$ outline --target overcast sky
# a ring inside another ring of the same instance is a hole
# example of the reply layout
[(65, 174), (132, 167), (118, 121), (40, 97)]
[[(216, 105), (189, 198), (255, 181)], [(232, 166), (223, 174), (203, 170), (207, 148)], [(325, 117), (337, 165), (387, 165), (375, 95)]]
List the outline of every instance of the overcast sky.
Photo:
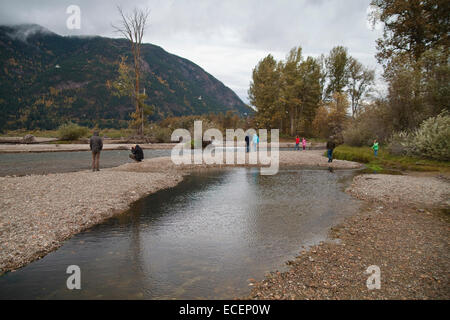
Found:
[[(220, 80), (238, 94), (244, 102), (248, 102), (248, 90), (252, 70), (259, 61), (270, 53), (277, 59), (283, 59), (293, 46), (302, 46), (304, 55), (318, 56), (322, 53), (328, 53), (331, 48), (337, 45), (343, 45), (349, 49), (349, 53), (364, 64), (377, 70), (377, 78), (381, 77), (381, 68), (374, 57), (376, 52), (375, 41), (380, 35), (382, 31), (370, 29), (367, 22), (367, 11), (370, 0), (77, 0), (14, 0), (0, 0), (0, 24), (37, 23), (61, 35), (98, 35), (112, 37), (118, 37), (110, 24), (120, 21), (116, 5), (122, 6), (125, 11), (135, 8), (150, 8), (150, 19), (144, 40), (162, 47), (169, 52), (186, 58), (194, 62)], [(65, 12), (70, 5), (78, 5), (81, 10), (81, 30), (71, 30), (66, 27), (66, 21), (70, 15)]]

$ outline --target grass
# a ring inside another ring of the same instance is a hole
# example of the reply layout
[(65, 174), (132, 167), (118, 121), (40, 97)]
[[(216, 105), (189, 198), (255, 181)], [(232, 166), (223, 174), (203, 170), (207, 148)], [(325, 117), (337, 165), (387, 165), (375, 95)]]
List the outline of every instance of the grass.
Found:
[(333, 158), (337, 159), (346, 160), (365, 163), (368, 168), (374, 171), (381, 172), (394, 169), (417, 171), (431, 171), (450, 172), (450, 162), (444, 162), (413, 157), (405, 156), (397, 156), (389, 154), (388, 151), (383, 148), (379, 149), (377, 158), (374, 156), (373, 151), (370, 147), (353, 147), (345, 145), (340, 145), (333, 151)]

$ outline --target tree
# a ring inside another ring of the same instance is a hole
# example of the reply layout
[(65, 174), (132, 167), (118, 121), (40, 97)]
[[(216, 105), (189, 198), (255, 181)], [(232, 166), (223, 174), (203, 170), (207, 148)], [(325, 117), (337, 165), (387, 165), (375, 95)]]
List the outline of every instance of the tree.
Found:
[(385, 76), (388, 82), (388, 94), (387, 99), (394, 129), (398, 131), (415, 129), (422, 121), (429, 117), (436, 116), (443, 110), (450, 109), (449, 99), (450, 91), (450, 64), (448, 60), (448, 55), (444, 48), (437, 48), (426, 51), (416, 63), (412, 57), (405, 55), (398, 56), (392, 59), (390, 66), (389, 71)]
[(322, 53), (319, 58), (318, 57), (317, 62), (320, 68), (320, 75), (319, 79), (321, 94), (321, 100), (326, 100), (327, 96), (326, 92), (327, 88), (326, 86), (327, 82), (327, 75), (326, 56)]
[(412, 56), (416, 62), (426, 50), (439, 46), (444, 46), (448, 48), (449, 44), (450, 1), (446, 0), (372, 0), (371, 5), (373, 9), (369, 17), (373, 25), (378, 22), (382, 22), (384, 26), (383, 36), (377, 40), (377, 45), (378, 51), (377, 58), (380, 63), (384, 63), (385, 67), (390, 63), (393, 57), (403, 54), (407, 54)]
[(123, 12), (122, 7), (117, 7), (122, 18), (121, 25), (117, 26), (112, 26), (130, 42), (134, 63), (134, 76), (135, 80), (134, 85), (134, 97), (136, 108), (134, 122), (139, 136), (143, 134), (144, 117), (142, 97), (140, 93), (141, 53), (141, 46), (144, 34), (149, 13), (148, 9), (142, 10), (135, 8), (131, 14), (127, 15)]
[[(257, 123), (261, 127), (271, 128), (275, 127), (280, 129), (282, 133), (286, 133), (293, 135), (300, 130), (303, 133), (310, 133), (311, 129), (311, 123), (314, 118), (316, 110), (321, 100), (322, 89), (321, 80), (322, 75), (320, 64), (320, 60), (309, 57), (305, 60), (302, 58), (300, 46), (291, 49), (285, 60), (278, 62), (270, 55), (258, 63), (253, 72), (253, 80), (250, 85), (249, 94), (250, 102), (257, 108), (256, 119)], [(287, 123), (288, 125), (282, 126)]]
[(257, 109), (256, 117), (256, 121), (259, 127), (272, 128), (280, 117), (278, 105), (279, 91), (280, 71), (277, 62), (270, 53), (269, 55), (259, 62), (252, 72), (252, 80), (248, 91), (250, 103)]
[(303, 80), (300, 73), (300, 64), (302, 60), (301, 51), (301, 47), (291, 49), (286, 59), (286, 61), (282, 66), (281, 70), (280, 85), (281, 83), (279, 101), (284, 110), (286, 110), (289, 116), (290, 126), (290, 134), (292, 137), (295, 133), (295, 125), (297, 120), (300, 115), (302, 101), (300, 98), (300, 94), (303, 83)]
[(312, 122), (314, 119), (316, 111), (320, 104), (322, 95), (321, 82), (321, 73), (320, 60), (309, 57), (300, 64), (300, 76), (302, 80), (299, 95), (301, 103), (299, 115), (299, 124), (302, 134), (311, 134), (312, 128)]
[(425, 52), (422, 56), (419, 62), (423, 71), (422, 74), (424, 78), (423, 82), (427, 112), (429, 116), (435, 116), (439, 114), (444, 110), (450, 110), (450, 64), (448, 52), (448, 48), (440, 47), (436, 47)]
[(125, 56), (121, 56), (118, 65), (118, 71), (119, 75), (118, 75), (117, 79), (112, 82), (108, 81), (107, 84), (108, 88), (112, 90), (113, 95), (119, 97), (127, 96), (132, 98), (133, 102), (135, 101), (135, 84), (133, 78), (132, 71), (130, 67), (127, 63), (127, 59)]
[(347, 110), (349, 105), (348, 100), (345, 94), (339, 93), (335, 93), (330, 101), (326, 102), (319, 107), (316, 113), (316, 116), (313, 122), (313, 125), (317, 135), (323, 138), (327, 138), (332, 135), (336, 141), (340, 143), (344, 140), (342, 134), (346, 126), (348, 121)]
[(449, 109), (450, 79), (449, 40), (450, 2), (445, 0), (372, 0), (371, 5), (374, 9), (369, 17), (373, 24), (381, 21), (384, 26), (383, 36), (377, 40), (377, 60), (384, 65), (384, 77), (388, 84), (388, 93), (385, 106), (390, 119), (388, 127), (392, 126), (394, 131), (413, 130), (426, 118), (437, 115), (444, 109)]
[(355, 117), (359, 110), (361, 99), (368, 94), (371, 89), (371, 85), (373, 85), (375, 76), (375, 71), (369, 69), (365, 67), (359, 62), (354, 58), (350, 57), (348, 65), (348, 75), (349, 77), (348, 90), (347, 90), (350, 97), (351, 103), (352, 117)]
[[(125, 96), (131, 98), (133, 102), (137, 102), (138, 106), (135, 111), (131, 115), (132, 120), (131, 123), (131, 127), (142, 130), (148, 116), (152, 114), (154, 110), (154, 106), (149, 106), (144, 103), (147, 98), (146, 93), (140, 93), (136, 96), (134, 79), (133, 72), (129, 65), (127, 63), (127, 58), (121, 55), (118, 70), (119, 75), (118, 75), (117, 79), (112, 82), (108, 81), (107, 86), (112, 92), (114, 96), (121, 97)], [(140, 134), (144, 133), (141, 130)]]
[(347, 85), (348, 83), (348, 66), (350, 57), (349, 56), (346, 48), (342, 46), (335, 46), (330, 52), (325, 61), (327, 78), (328, 78), (328, 84), (325, 91), (326, 99), (330, 99), (334, 93), (342, 93)]

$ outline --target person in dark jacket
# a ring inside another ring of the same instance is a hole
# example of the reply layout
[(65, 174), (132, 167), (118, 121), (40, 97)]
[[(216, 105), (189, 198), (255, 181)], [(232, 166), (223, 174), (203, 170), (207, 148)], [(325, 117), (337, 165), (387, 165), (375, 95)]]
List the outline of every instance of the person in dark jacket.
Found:
[(138, 162), (142, 161), (144, 158), (144, 154), (142, 148), (138, 145), (136, 143), (135, 147), (132, 147), (131, 150), (132, 154), (129, 155), (130, 158)]
[(328, 162), (331, 163), (333, 159), (333, 151), (336, 146), (335, 143), (333, 139), (333, 137), (329, 137), (331, 138), (328, 140), (326, 145), (328, 157)]
[(92, 171), (99, 171), (99, 165), (100, 153), (103, 147), (103, 142), (97, 131), (95, 131), (93, 135), (90, 139), (90, 149), (92, 152)]
[(249, 135), (246, 135), (245, 137), (246, 149), (247, 154), (249, 151), (250, 140)]

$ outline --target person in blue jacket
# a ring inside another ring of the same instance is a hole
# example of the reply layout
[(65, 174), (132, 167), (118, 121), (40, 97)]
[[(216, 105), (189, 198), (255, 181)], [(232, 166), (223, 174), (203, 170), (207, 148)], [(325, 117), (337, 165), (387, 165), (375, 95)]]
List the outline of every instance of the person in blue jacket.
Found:
[(259, 143), (259, 138), (257, 134), (255, 133), (253, 136), (253, 141), (254, 151), (257, 151), (257, 147)]

